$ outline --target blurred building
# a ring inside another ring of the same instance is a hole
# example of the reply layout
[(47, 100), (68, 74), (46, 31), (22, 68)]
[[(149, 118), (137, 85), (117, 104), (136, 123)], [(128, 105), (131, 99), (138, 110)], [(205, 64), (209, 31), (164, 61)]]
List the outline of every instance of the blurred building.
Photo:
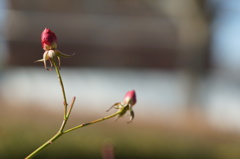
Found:
[(64, 65), (72, 66), (95, 67), (123, 67), (169, 69), (175, 69), (180, 67), (193, 69), (203, 69), (209, 66), (208, 35), (208, 28), (209, 24), (204, 4), (205, 1), (199, 0), (150, 0), (120, 0), (100, 0), (96, 1), (92, 0), (84, 0), (80, 1), (76, 0), (52, 0), (54, 1), (40, 0), (35, 1), (27, 0), (18, 1), (16, 0), (9, 0), (9, 7), (10, 9), (7, 16), (7, 31), (6, 36), (9, 47), (9, 54), (8, 65), (13, 66), (33, 66), (33, 62), (37, 59), (41, 58), (43, 52), (40, 44), (40, 34), (45, 27), (49, 27), (57, 34), (59, 43), (59, 48), (62, 52), (69, 53), (76, 53), (75, 57), (72, 61), (65, 60)]

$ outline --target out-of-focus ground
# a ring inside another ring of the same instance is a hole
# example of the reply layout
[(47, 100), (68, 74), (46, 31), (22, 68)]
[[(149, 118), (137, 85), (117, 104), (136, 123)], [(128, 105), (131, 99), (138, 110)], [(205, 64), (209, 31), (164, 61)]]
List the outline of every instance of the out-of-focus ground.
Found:
[(106, 111), (113, 103), (121, 101), (127, 91), (135, 89), (137, 96), (137, 104), (133, 108), (136, 116), (132, 124), (126, 124), (128, 117), (121, 118), (116, 122), (112, 119), (98, 124), (83, 128), (65, 135), (39, 154), (36, 158), (105, 158), (110, 155), (110, 158), (171, 159), (239, 159), (240, 133), (240, 86), (239, 65), (240, 55), (239, 22), (240, 4), (239, 0), (120, 0), (84, 0), (80, 1), (70, 0), (34, 0), (0, 0), (0, 129), (0, 158), (6, 159), (23, 158), (56, 133), (61, 124), (63, 107), (61, 89), (54, 71), (49, 72), (43, 69), (43, 63), (32, 63), (41, 58), (43, 52), (40, 42), (40, 34), (44, 28), (48, 27), (56, 33), (58, 38), (58, 49), (65, 53), (75, 53), (74, 57), (67, 59), (62, 58), (62, 66), (61, 71), (69, 103), (74, 95), (77, 99), (67, 128), (105, 116), (111, 113)]
[[(237, 159), (240, 155), (239, 148), (239, 134), (237, 133), (220, 131), (215, 129), (202, 119), (202, 116), (198, 117), (189, 112), (187, 117), (176, 113), (177, 119), (170, 120), (162, 119), (161, 116), (152, 118), (150, 113), (148, 118), (137, 117), (132, 124), (126, 124), (127, 118), (122, 118), (115, 122), (111, 120), (98, 124), (83, 128), (65, 135), (42, 152), (35, 158), (102, 158), (102, 153), (108, 149), (118, 158), (190, 158), (228, 159), (229, 157)], [(1, 113), (1, 127), (1, 158), (24, 158), (28, 153), (36, 148), (56, 132), (61, 124), (62, 114), (58, 113), (54, 113), (40, 108), (35, 103), (34, 107), (23, 108), (19, 107), (3, 107)], [(108, 114), (104, 112), (94, 113), (89, 113), (84, 109), (81, 111), (74, 111), (69, 123), (68, 127), (72, 126), (92, 120)]]

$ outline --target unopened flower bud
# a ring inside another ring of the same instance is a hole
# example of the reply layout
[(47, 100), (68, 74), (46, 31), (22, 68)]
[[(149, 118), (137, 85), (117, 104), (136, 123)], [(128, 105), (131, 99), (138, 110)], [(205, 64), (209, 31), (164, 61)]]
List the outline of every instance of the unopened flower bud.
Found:
[(53, 65), (53, 61), (55, 64), (57, 63), (56, 58), (58, 61), (58, 67), (60, 67), (60, 57), (64, 57), (67, 58), (72, 56), (73, 55), (68, 55), (63, 53), (58, 50), (57, 49), (57, 38), (54, 32), (52, 32), (49, 28), (45, 28), (41, 35), (41, 40), (42, 46), (45, 51), (43, 55), (43, 59), (41, 59), (34, 62), (43, 62), (44, 64), (45, 69), (50, 70), (52, 70), (47, 67), (47, 61), (48, 59), (52, 67)]
[(130, 117), (130, 121), (128, 123), (132, 121), (134, 117), (135, 116), (132, 108), (136, 103), (136, 95), (135, 90), (130, 90), (132, 91), (128, 91), (125, 96), (123, 101), (121, 103), (119, 102), (116, 103), (110, 107), (107, 111), (108, 111), (113, 108), (118, 109), (119, 115), (118, 113), (118, 118), (123, 116), (127, 112), (129, 112)]
[(57, 38), (54, 32), (52, 32), (49, 28), (45, 28), (41, 35), (41, 40), (42, 46), (45, 51), (49, 50), (53, 50), (57, 48)]
[(130, 90), (132, 91), (128, 91), (125, 96), (124, 99), (123, 103), (126, 104), (130, 104), (132, 107), (136, 102), (136, 95), (135, 90)]

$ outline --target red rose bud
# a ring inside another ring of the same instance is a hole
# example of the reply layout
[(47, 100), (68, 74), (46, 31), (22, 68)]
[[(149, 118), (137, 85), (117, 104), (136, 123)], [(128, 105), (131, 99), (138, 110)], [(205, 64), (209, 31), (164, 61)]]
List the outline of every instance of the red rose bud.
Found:
[(53, 50), (57, 48), (57, 38), (54, 32), (53, 33), (50, 29), (46, 28), (45, 28), (41, 35), (41, 41), (43, 49), (47, 51), (48, 50)]
[(130, 90), (132, 91), (128, 91), (125, 96), (124, 99), (124, 101), (122, 101), (126, 104), (131, 104), (132, 107), (136, 102), (136, 95), (135, 90)]
[(69, 55), (65, 54), (57, 50), (57, 38), (54, 32), (52, 32), (49, 28), (45, 28), (41, 35), (41, 40), (42, 46), (45, 51), (43, 55), (43, 59), (41, 59), (34, 62), (43, 62), (44, 64), (45, 69), (50, 70), (52, 70), (47, 67), (47, 61), (49, 61), (51, 65), (51, 67), (56, 64), (58, 63), (58, 67), (60, 68), (60, 57), (64, 57), (66, 58), (70, 57), (75, 54)]

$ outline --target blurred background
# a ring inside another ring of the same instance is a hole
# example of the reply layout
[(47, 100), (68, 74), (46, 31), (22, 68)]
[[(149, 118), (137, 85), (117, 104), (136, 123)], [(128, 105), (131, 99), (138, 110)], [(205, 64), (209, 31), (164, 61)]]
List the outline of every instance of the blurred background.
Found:
[(136, 117), (132, 124), (126, 124), (128, 117), (122, 118), (115, 123), (113, 119), (75, 131), (65, 135), (39, 154), (36, 158), (95, 158), (112, 159), (129, 158), (148, 159), (152, 158), (171, 159), (240, 159), (240, 153), (240, 62), (240, 1), (235, 0), (87, 0), (0, 0), (0, 121), (0, 158), (23, 158), (55, 134), (60, 126), (63, 110), (61, 89), (55, 71), (45, 71), (42, 63), (32, 63), (42, 57), (43, 52), (40, 41), (40, 35), (46, 26), (56, 33), (58, 40), (58, 49), (64, 53), (70, 54), (75, 53), (74, 57), (67, 59), (63, 58), (61, 72), (69, 103), (74, 95), (77, 100), (67, 127), (90, 121), (108, 115), (106, 111), (113, 103), (121, 101), (127, 91), (135, 89), (137, 96), (137, 103), (134, 107)]

